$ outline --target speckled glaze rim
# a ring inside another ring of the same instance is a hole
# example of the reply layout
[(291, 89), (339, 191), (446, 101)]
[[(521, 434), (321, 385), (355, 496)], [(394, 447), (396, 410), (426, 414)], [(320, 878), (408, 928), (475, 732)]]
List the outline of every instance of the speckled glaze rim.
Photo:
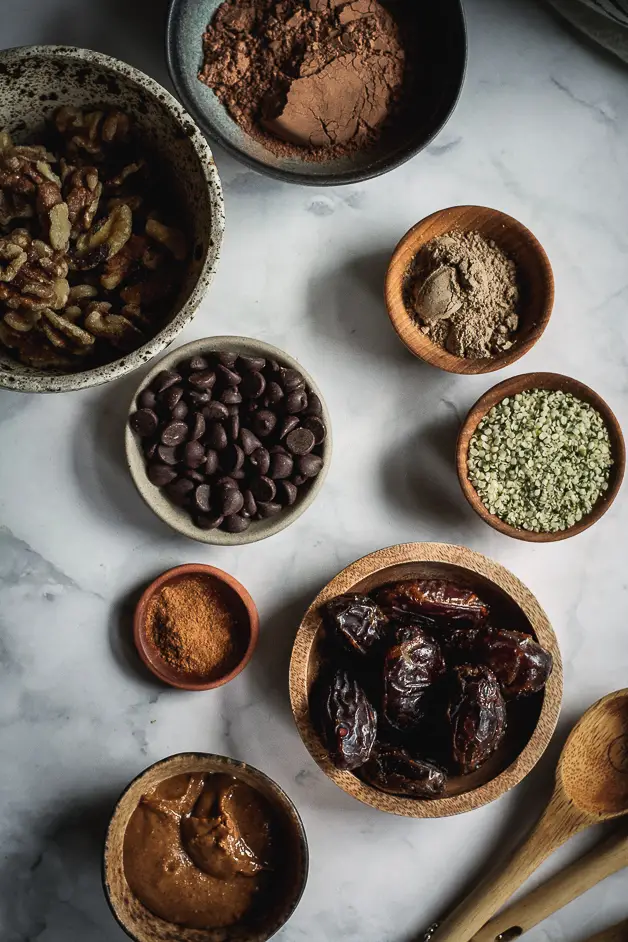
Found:
[(108, 869), (110, 849), (110, 835), (122, 801), (131, 789), (140, 783), (148, 773), (161, 767), (168, 767), (175, 760), (188, 759), (190, 763), (211, 761), (224, 767), (225, 772), (237, 775), (237, 770), (245, 770), (254, 777), (264, 782), (269, 788), (282, 801), (289, 810), (298, 835), (302, 857), (302, 865), (300, 877), (300, 891), (296, 894), (292, 904), (265, 939), (270, 939), (289, 921), (300, 903), (306, 888), (309, 872), (309, 847), (303, 822), (295, 804), (282, 787), (265, 773), (248, 763), (218, 754), (195, 752), (184, 752), (171, 755), (152, 764), (137, 775), (124, 789), (117, 800), (106, 833), (103, 848), (101, 872), (101, 878), (105, 899), (115, 920), (122, 930), (135, 942), (141, 941), (125, 926), (116, 909), (112, 897)]
[[(166, 21), (166, 39), (165, 52), (169, 73), (175, 89), (207, 136), (234, 158), (257, 172), (284, 182), (317, 187), (347, 185), (364, 182), (381, 176), (401, 166), (428, 147), (443, 130), (450, 120), (459, 102), (466, 79), (468, 60), (468, 34), (465, 9), (462, 0), (456, 0), (460, 19), (460, 26), (463, 42), (463, 59), (458, 88), (438, 127), (418, 145), (410, 145), (387, 160), (383, 160), (374, 167), (317, 175), (302, 171), (289, 171), (263, 162), (251, 156), (233, 144), (195, 103), (188, 95), (181, 77), (181, 67), (176, 54), (177, 17), (180, 0), (170, 0)], [(307, 169), (307, 161), (302, 164)]]
[[(225, 571), (209, 565), (197, 563), (188, 563), (166, 570), (146, 587), (135, 609), (133, 632), (135, 645), (141, 659), (145, 665), (161, 682), (176, 688), (191, 691), (204, 691), (214, 689), (224, 685), (232, 680), (242, 672), (251, 660), (259, 638), (259, 614), (253, 598), (245, 587), (236, 579)], [(148, 639), (146, 632), (147, 607), (153, 596), (168, 584), (182, 576), (194, 576), (207, 577), (223, 584), (239, 597), (247, 614), (248, 643), (240, 661), (227, 673), (212, 681), (198, 682), (174, 678), (171, 670), (167, 673), (163, 670), (164, 662), (155, 646)]]
[[(309, 508), (323, 487), (331, 462), (333, 444), (330, 414), (321, 391), (312, 377), (297, 360), (281, 349), (259, 340), (238, 336), (216, 336), (190, 342), (171, 351), (153, 365), (135, 391), (131, 400), (125, 425), (125, 448), (128, 466), (133, 480), (142, 498), (154, 513), (169, 526), (184, 536), (206, 544), (230, 546), (249, 544), (275, 535), (293, 523)], [(148, 479), (143, 455), (137, 440), (129, 426), (128, 418), (137, 409), (136, 402), (141, 391), (149, 385), (161, 370), (172, 368), (178, 363), (193, 356), (210, 352), (227, 350), (276, 360), (301, 373), (307, 385), (320, 398), (327, 434), (322, 449), (323, 467), (308, 489), (293, 506), (286, 508), (274, 517), (252, 523), (242, 534), (232, 534), (219, 530), (204, 531), (195, 526), (187, 513), (169, 502)]]
[(24, 373), (20, 374), (7, 371), (0, 366), (0, 387), (23, 392), (67, 392), (100, 385), (124, 375), (143, 365), (171, 343), (177, 335), (192, 319), (217, 270), (224, 231), (224, 202), (221, 183), (211, 150), (202, 132), (188, 113), (164, 87), (140, 70), (120, 60), (89, 49), (59, 45), (34, 45), (0, 50), (0, 66), (22, 59), (40, 56), (56, 57), (97, 64), (104, 69), (108, 69), (144, 89), (158, 100), (179, 125), (194, 148), (209, 192), (211, 215), (207, 253), (196, 284), (187, 300), (169, 324), (146, 344), (116, 361), (90, 370), (71, 374)]
[[(563, 695), (563, 668), (558, 640), (546, 614), (531, 591), (508, 569), (488, 557), (462, 546), (432, 542), (393, 545), (376, 551), (353, 562), (334, 577), (319, 593), (306, 612), (295, 636), (289, 671), (291, 704), (294, 720), (304, 745), (321, 770), (341, 789), (360, 801), (387, 813), (416, 818), (439, 818), (460, 814), (489, 804), (520, 783), (534, 768), (547, 748), (557, 725)], [(322, 622), (320, 608), (326, 601), (344, 593), (356, 591), (355, 586), (377, 574), (379, 586), (388, 581), (387, 572), (404, 565), (424, 562), (452, 565), (478, 575), (491, 582), (523, 612), (540, 644), (553, 655), (554, 666), (545, 688), (541, 710), (535, 727), (526, 745), (507, 767), (483, 785), (456, 795), (428, 800), (389, 795), (363, 782), (352, 773), (340, 770), (334, 766), (311, 720), (309, 704), (309, 663)]]

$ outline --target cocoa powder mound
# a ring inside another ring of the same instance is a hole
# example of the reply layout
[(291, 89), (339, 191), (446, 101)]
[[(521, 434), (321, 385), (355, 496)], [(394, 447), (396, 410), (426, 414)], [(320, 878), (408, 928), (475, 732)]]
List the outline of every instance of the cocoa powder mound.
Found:
[(297, 156), (302, 159), (323, 160), (346, 155), (376, 143), (401, 95), (405, 69), (405, 55), (396, 21), (377, 0), (224, 0), (203, 37), (204, 63), (198, 77), (214, 91), (238, 125), (278, 156)]

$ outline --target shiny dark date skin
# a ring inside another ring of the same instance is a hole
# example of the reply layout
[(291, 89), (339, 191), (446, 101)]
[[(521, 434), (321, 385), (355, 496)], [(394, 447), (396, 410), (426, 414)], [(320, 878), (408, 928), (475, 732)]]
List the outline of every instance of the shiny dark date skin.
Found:
[(405, 749), (385, 744), (378, 744), (373, 751), (369, 760), (360, 771), (360, 776), (365, 782), (382, 791), (390, 794), (415, 798), (437, 798), (445, 792), (447, 781), (446, 772), (435, 764), (419, 758), (414, 758)]
[(531, 636), (519, 632), (504, 630), (491, 630), (483, 636), (478, 653), (478, 658), (494, 672), (506, 700), (535, 694), (543, 689), (552, 671), (553, 663), (551, 654), (543, 649)]
[(344, 670), (338, 670), (333, 676), (330, 684), (324, 693), (322, 706), (324, 711), (322, 726), (332, 762), (339, 768), (345, 770), (353, 770), (365, 764), (369, 758), (375, 742), (377, 731), (377, 720), (376, 713), (359, 683)]
[(385, 611), (397, 609), (414, 612), (432, 617), (453, 620), (463, 619), (476, 622), (488, 616), (488, 606), (470, 589), (459, 587), (447, 581), (434, 579), (402, 582), (382, 588), (377, 594), (376, 600)]
[(326, 604), (324, 611), (326, 624), (330, 627), (345, 648), (363, 655), (367, 655), (380, 646), (384, 640), (387, 620), (378, 605), (369, 597), (356, 594), (347, 594), (336, 597)]
[(507, 722), (505, 703), (495, 674), (486, 666), (461, 665), (453, 670), (452, 689), (447, 714), (451, 730), (453, 759), (462, 774), (469, 774), (483, 765), (499, 746), (505, 734)]
[(445, 664), (438, 643), (419, 627), (413, 626), (403, 626), (397, 630), (397, 643), (387, 651), (384, 662), (383, 679), (383, 706), (385, 717), (393, 727), (403, 730), (418, 726), (424, 717), (423, 702), (425, 693), (445, 671)]

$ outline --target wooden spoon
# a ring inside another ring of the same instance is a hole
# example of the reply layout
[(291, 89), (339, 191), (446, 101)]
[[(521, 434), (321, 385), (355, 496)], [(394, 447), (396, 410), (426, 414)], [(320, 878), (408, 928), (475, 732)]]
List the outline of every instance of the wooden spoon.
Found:
[(628, 919), (620, 923), (610, 927), (589, 938), (588, 942), (627, 942), (628, 938)]
[(529, 930), (610, 875), (628, 866), (628, 825), (624, 825), (586, 854), (526, 895), (500, 912), (483, 927), (473, 938), (473, 942), (510, 942)]
[(554, 793), (545, 811), (527, 839), (500, 870), (488, 876), (472, 894), (458, 906), (432, 936), (432, 942), (468, 942), (501, 907), (550, 854), (577, 833), (595, 824), (610, 820), (628, 812), (628, 688), (606, 696), (591, 707), (574, 727), (564, 747), (558, 763)]

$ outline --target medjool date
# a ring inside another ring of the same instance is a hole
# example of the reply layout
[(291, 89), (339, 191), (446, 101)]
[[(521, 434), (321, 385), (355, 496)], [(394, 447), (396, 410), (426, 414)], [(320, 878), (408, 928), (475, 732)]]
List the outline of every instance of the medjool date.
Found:
[(499, 746), (505, 734), (507, 720), (505, 703), (495, 674), (485, 666), (462, 665), (454, 669), (453, 689), (448, 709), (448, 719), (451, 727), (453, 759), (464, 776), (482, 766)]
[(420, 627), (399, 627), (397, 634), (397, 644), (390, 648), (386, 654), (384, 665), (384, 691), (383, 698), (384, 714), (391, 725), (399, 729), (406, 729), (418, 725), (423, 717), (422, 702), (427, 689), (434, 683), (445, 670), (445, 666), (439, 645)]
[(334, 628), (339, 638), (347, 649), (366, 655), (383, 640), (385, 632), (386, 618), (378, 606), (373, 600), (366, 596), (355, 594), (345, 594), (337, 597), (328, 602), (325, 608), (327, 620)]
[(376, 600), (385, 610), (398, 608), (402, 610), (415, 612), (429, 616), (445, 618), (450, 620), (467, 619), (476, 622), (488, 615), (488, 606), (470, 589), (459, 587), (447, 581), (436, 579), (423, 579), (397, 583), (384, 588), (378, 592)]
[(422, 759), (412, 757), (406, 750), (388, 745), (382, 744), (376, 746), (369, 760), (360, 771), (361, 778), (372, 786), (390, 794), (419, 798), (436, 798), (444, 793), (447, 782), (446, 772), (435, 764)]
[(506, 698), (510, 699), (530, 695), (543, 689), (551, 673), (553, 665), (552, 655), (546, 651), (530, 636), (519, 632), (503, 630), (489, 632), (484, 638), (481, 647), (480, 658), (494, 673)]
[(331, 761), (339, 768), (345, 770), (353, 770), (363, 765), (369, 758), (375, 741), (377, 730), (377, 721), (376, 714), (363, 689), (345, 670), (339, 670), (334, 675), (331, 683), (324, 696), (323, 705), (323, 730), (330, 752)]

